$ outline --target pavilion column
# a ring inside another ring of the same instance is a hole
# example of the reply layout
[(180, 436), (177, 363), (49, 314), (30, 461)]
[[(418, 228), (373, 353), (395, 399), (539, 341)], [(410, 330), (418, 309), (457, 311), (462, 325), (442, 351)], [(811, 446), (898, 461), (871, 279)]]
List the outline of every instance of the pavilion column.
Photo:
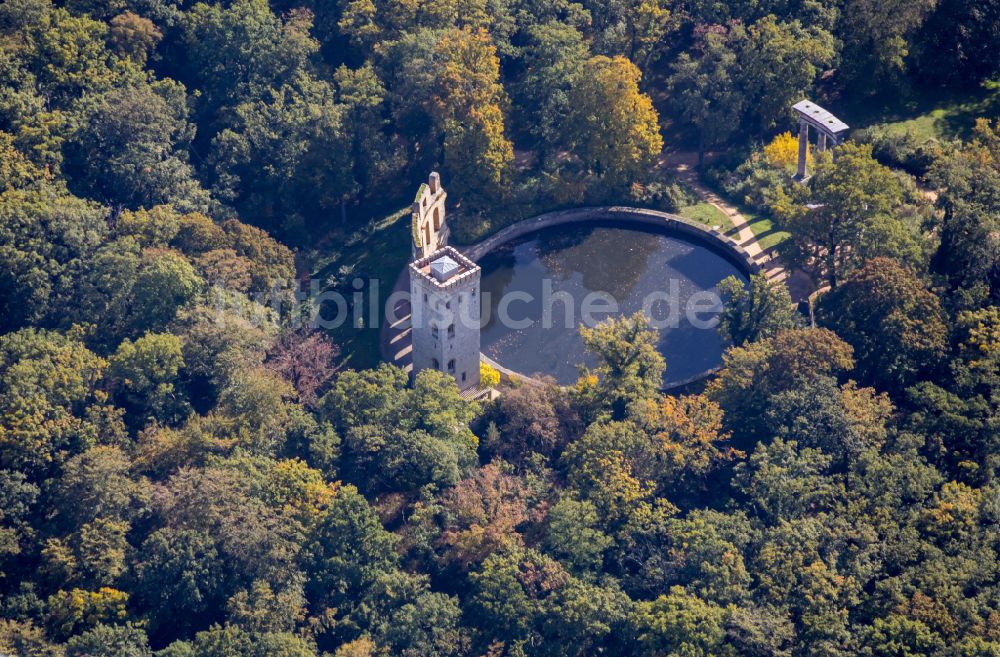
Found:
[(797, 175), (799, 179), (804, 179), (806, 175), (806, 167), (808, 147), (808, 139), (809, 125), (804, 121), (800, 121), (799, 144), (797, 170)]
[(817, 150), (821, 152), (827, 150), (827, 136), (824, 132), (819, 132), (818, 139)]

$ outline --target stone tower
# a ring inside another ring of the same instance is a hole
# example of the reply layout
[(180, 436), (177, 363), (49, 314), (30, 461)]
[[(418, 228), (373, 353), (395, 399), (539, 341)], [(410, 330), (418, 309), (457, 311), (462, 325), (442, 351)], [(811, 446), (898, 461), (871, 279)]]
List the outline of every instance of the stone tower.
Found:
[(453, 248), (446, 246), (414, 260), (409, 266), (411, 315), (412, 362), (414, 374), (425, 369), (435, 369), (453, 375), (461, 391), (478, 385), (480, 378), (480, 267)]

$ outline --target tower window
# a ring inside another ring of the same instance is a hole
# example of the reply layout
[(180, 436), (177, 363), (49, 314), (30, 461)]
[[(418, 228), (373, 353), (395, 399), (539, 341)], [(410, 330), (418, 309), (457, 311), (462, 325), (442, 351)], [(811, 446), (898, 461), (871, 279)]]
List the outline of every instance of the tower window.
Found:
[(455, 336), (455, 326), (456, 325), (452, 324), (448, 326), (447, 331), (447, 337), (450, 338), (454, 338)]
[(438, 339), (439, 335), (439, 331), (438, 327), (434, 326), (433, 328), (432, 326), (431, 332), (432, 338), (437, 339)]
[(462, 372), (461, 377), (461, 379), (463, 383), (466, 382), (466, 377), (467, 379), (466, 372)]
[(432, 368), (436, 370), (440, 370), (440, 365), (439, 361), (435, 358), (432, 358)]
[(454, 373), (455, 371), (455, 361), (456, 360), (452, 359), (448, 361), (448, 363), (447, 368), (449, 373)]

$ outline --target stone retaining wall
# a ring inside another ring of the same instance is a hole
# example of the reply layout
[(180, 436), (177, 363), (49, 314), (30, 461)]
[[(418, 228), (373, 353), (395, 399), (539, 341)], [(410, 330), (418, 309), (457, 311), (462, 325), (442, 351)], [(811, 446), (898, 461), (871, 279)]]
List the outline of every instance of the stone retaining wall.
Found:
[(721, 232), (677, 215), (658, 211), (621, 206), (605, 206), (568, 209), (548, 213), (518, 222), (503, 229), (487, 239), (467, 247), (456, 247), (468, 258), (475, 261), (500, 246), (525, 235), (549, 227), (572, 223), (621, 221), (622, 227), (637, 226), (650, 226), (678, 234), (722, 251), (746, 274), (759, 273), (760, 267), (748, 253), (736, 242)]

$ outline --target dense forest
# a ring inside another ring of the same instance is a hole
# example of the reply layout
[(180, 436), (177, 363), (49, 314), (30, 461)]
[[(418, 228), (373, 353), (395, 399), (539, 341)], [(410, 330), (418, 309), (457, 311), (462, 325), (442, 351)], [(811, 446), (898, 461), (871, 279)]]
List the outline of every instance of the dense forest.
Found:
[[(815, 153), (808, 185), (792, 181), (796, 149), (789, 106), (806, 95), (834, 105), (886, 97), (974, 90), (1000, 75), (1000, 2), (993, 0), (216, 0), (4, 0), (0, 5), (0, 654), (22, 657), (458, 657), (625, 655), (660, 657), (1000, 657), (1000, 123), (985, 117), (954, 138), (919, 143), (870, 128), (830, 153)], [(597, 363), (572, 387), (510, 385), (495, 402), (468, 402), (443, 373), (347, 367), (336, 339), (292, 320), (306, 311), (291, 293), (310, 245), (356, 240), (371, 218), (406, 205), (429, 170), (440, 168), (456, 209), (456, 235), (483, 236), (522, 210), (615, 202), (672, 209), (684, 191), (660, 164), (665, 149), (702, 155), (704, 180), (787, 230), (779, 256), (826, 288), (805, 317), (764, 276), (726, 285), (724, 368), (701, 388), (670, 396), (659, 391), (665, 362), (641, 316), (621, 318), (582, 332)], [(286, 295), (277, 307), (261, 305), (259, 296), (278, 288)]]

